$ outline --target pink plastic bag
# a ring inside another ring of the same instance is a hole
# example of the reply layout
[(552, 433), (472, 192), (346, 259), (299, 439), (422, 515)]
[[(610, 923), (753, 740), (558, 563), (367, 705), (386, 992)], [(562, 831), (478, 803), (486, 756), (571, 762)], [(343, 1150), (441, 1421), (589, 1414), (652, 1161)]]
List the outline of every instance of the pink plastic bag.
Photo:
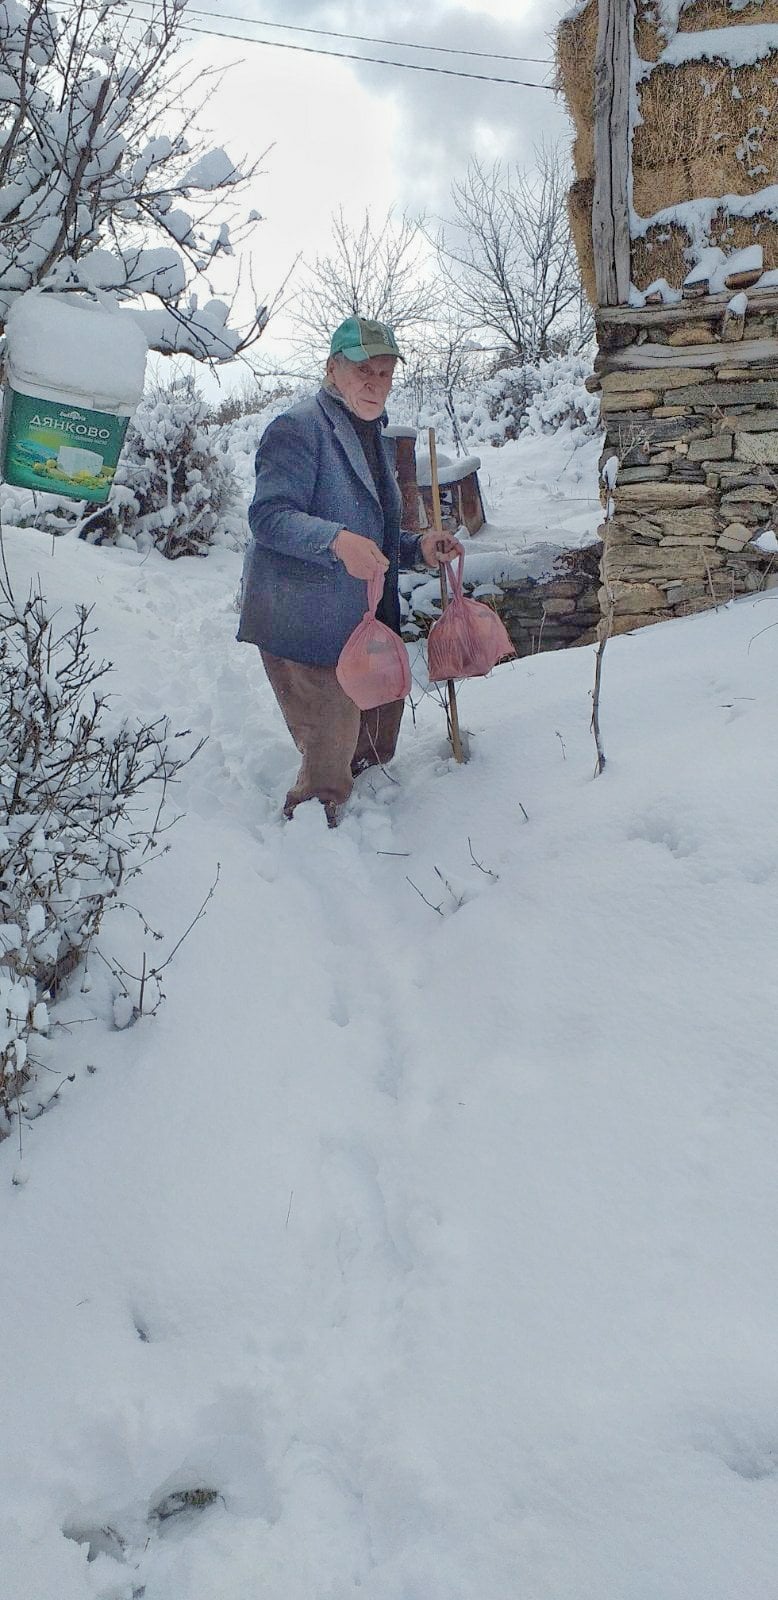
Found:
[(368, 609), (342, 649), (336, 667), (336, 676), (340, 686), (362, 712), (406, 698), (411, 689), (411, 677), (407, 651), (400, 637), (376, 618), (375, 613), (383, 591), (384, 575), (378, 572), (368, 585)]
[(428, 675), (431, 681), (459, 679), (485, 675), (501, 660), (515, 654), (515, 649), (501, 620), (490, 607), (462, 596), (464, 557), (460, 555), (454, 572), (453, 562), (446, 568), (452, 591), (452, 598), (442, 616), (433, 624), (428, 636)]

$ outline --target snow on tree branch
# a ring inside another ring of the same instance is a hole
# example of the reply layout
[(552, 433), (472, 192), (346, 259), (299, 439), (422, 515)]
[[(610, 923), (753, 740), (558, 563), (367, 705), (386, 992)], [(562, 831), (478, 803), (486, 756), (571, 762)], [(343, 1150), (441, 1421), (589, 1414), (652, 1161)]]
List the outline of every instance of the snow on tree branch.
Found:
[[(194, 123), (217, 80), (211, 72), (189, 81), (174, 57), (187, 0), (159, 0), (149, 20), (142, 21), (123, 0), (67, 0), (55, 15), (44, 0), (0, 0), (0, 327), (15, 297), (33, 286), (77, 280), (137, 306), (152, 347), (168, 352), (184, 350), (202, 360), (227, 360), (259, 338), (268, 317), (259, 307), (242, 327), (229, 327), (229, 309), (215, 300), (206, 276), (216, 261), (236, 255), (257, 215), (237, 230), (226, 206), (257, 173), (257, 163), (242, 168), (223, 149), (203, 147)], [(194, 289), (201, 278), (208, 289), (203, 311)]]

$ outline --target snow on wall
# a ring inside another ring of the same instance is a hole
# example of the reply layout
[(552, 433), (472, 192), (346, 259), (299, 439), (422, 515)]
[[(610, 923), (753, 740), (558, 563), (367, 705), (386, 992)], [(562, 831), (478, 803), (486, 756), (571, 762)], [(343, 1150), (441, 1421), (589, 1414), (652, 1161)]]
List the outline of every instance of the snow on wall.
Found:
[(773, 52), (778, 51), (778, 24), (749, 24), (716, 29), (675, 33), (657, 62), (642, 62), (642, 76), (647, 76), (657, 65), (674, 65), (697, 60), (724, 61), (733, 68), (756, 64)]
[[(655, 7), (661, 29), (669, 40), (678, 32), (681, 14), (689, 10), (695, 0), (655, 0)], [(745, 10), (752, 0), (728, 0), (729, 10), (734, 14)], [(688, 35), (692, 38), (701, 38), (701, 32)], [(748, 31), (754, 31), (763, 25), (756, 25)], [(720, 30), (701, 30), (707, 32)]]
[(710, 226), (714, 214), (724, 207), (731, 216), (751, 219), (757, 216), (766, 216), (778, 222), (778, 184), (773, 184), (755, 193), (748, 195), (733, 194), (695, 199), (666, 208), (645, 219), (632, 212), (632, 238), (638, 238), (658, 225), (675, 223), (688, 229), (694, 244), (700, 250), (707, 247)]
[[(658, 0), (658, 21), (669, 42), (656, 60), (644, 61), (633, 51), (630, 136), (645, 122), (640, 112), (640, 85), (645, 85), (657, 68), (683, 67), (695, 63), (715, 63), (733, 71), (750, 67), (768, 72), (772, 69), (759, 65), (769, 58), (778, 59), (778, 23), (739, 24), (696, 31), (677, 32), (681, 13), (686, 9), (682, 0)], [(656, 241), (656, 228), (675, 227), (687, 231), (691, 246), (684, 251), (687, 259), (696, 269), (712, 250), (712, 225), (718, 213), (748, 221), (758, 218), (778, 222), (778, 185), (770, 183), (755, 193), (743, 194), (724, 189), (719, 171), (718, 192), (699, 196), (656, 209), (637, 211), (632, 201), (633, 175), (630, 171), (630, 233), (633, 241), (645, 239), (651, 233)], [(667, 161), (681, 162), (686, 154), (691, 161), (694, 151), (668, 150)], [(700, 75), (700, 94), (703, 100), (710, 91), (703, 70)], [(730, 9), (734, 16), (750, 0), (732, 0)], [(711, 188), (716, 187), (715, 156), (711, 150)], [(762, 172), (768, 177), (767, 164), (750, 171), (751, 178)], [(743, 98), (733, 78), (731, 92), (733, 99)], [(700, 184), (699, 169), (705, 164), (696, 160), (695, 187)], [(768, 106), (755, 107), (768, 119)], [(760, 125), (758, 132), (761, 138), (767, 128)], [(641, 166), (634, 171), (645, 175)], [(660, 248), (657, 261), (662, 265)]]

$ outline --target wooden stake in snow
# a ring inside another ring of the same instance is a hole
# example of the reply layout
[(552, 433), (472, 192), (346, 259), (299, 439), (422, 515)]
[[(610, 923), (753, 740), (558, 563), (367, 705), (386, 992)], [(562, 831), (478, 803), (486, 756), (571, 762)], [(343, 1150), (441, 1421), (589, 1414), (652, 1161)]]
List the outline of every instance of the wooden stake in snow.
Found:
[[(443, 532), (439, 485), (435, 433), (434, 428), (429, 428), (428, 435), (432, 508), (435, 531), (442, 536)], [(465, 758), (462, 745), (459, 725), (455, 686), (453, 680), (447, 680), (448, 715), (452, 748), (455, 759), (459, 763), (464, 762)], [(448, 589), (445, 562), (439, 562), (438, 568), (440, 584), (442, 611), (448, 606)]]

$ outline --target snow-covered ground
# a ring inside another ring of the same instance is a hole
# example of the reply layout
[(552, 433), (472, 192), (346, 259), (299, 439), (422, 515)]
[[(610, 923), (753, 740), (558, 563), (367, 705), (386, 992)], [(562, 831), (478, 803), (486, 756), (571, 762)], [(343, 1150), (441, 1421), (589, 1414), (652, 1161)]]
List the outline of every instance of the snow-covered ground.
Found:
[[(221, 871), (215, 896), (165, 973), (165, 1006), (124, 1033), (110, 1028), (112, 980), (98, 959), (58, 1011), (57, 1078), (75, 1074), (46, 1113), (1, 1146), (0, 1593), (2, 1600), (674, 1600), (775, 1600), (778, 1565), (778, 1292), (774, 964), (778, 846), (768, 810), (777, 785), (778, 594), (611, 641), (606, 652), (601, 714), (608, 766), (593, 779), (590, 649), (526, 658), (460, 690), (473, 756), (463, 769), (447, 758), (440, 703), (420, 695), (390, 775), (361, 779), (340, 829), (329, 833), (315, 804), (284, 825), (278, 808), (296, 762), (254, 651), (234, 644), (238, 555), (179, 562), (10, 531), (6, 550), (17, 590), (38, 573), (66, 622), (73, 601), (94, 601), (98, 651), (114, 660), (116, 705), (209, 737), (177, 789), (171, 849), (134, 884), (132, 897), (171, 949)], [(526, 526), (578, 529), (580, 481), (567, 501), (547, 496), (539, 463), (536, 501), (519, 485)], [(108, 917), (101, 947), (137, 972), (144, 944), (139, 920), (125, 911)], [(519, 459), (506, 448), (485, 477), (495, 523), (512, 521)]]
[(508, 441), (500, 448), (483, 447), (480, 451), (481, 467), (479, 477), (488, 516), (488, 526), (474, 538), (469, 548), (474, 554), (487, 546), (499, 551), (520, 553), (533, 544), (548, 544), (567, 549), (587, 544), (595, 535), (602, 512), (597, 493), (598, 474), (597, 465), (602, 446), (600, 435), (588, 439), (580, 430), (566, 430), (555, 435), (528, 434), (515, 441)]

